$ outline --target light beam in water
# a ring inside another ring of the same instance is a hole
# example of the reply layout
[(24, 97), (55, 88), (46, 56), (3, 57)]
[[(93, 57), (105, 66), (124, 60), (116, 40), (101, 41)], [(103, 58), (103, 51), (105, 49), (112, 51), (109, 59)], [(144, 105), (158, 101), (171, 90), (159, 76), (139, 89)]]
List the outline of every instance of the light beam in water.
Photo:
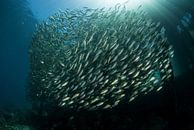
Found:
[[(154, 3), (154, 0), (93, 0), (95, 1), (91, 1), (93, 2), (89, 4), (93, 6), (104, 7), (113, 7), (118, 4), (122, 5), (126, 5), (126, 7), (128, 7), (130, 9), (134, 9), (140, 6), (141, 5), (146, 5)], [(88, 0), (82, 0), (86, 2), (86, 3), (90, 1)]]

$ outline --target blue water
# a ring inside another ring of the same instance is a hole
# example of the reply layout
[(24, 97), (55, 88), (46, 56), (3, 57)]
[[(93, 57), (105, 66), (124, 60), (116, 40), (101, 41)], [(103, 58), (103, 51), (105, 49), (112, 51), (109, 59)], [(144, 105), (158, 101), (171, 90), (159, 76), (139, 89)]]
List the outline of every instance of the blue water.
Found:
[[(30, 44), (32, 35), (35, 28), (35, 24), (45, 19), (60, 9), (62, 10), (68, 8), (72, 9), (75, 8), (79, 8), (87, 6), (93, 8), (106, 6), (107, 3), (99, 2), (95, 2), (92, 0), (84, 0), (86, 1), (78, 0), (25, 0), (1, 0), (0, 3), (0, 45), (1, 43), (0, 52), (0, 106), (6, 107), (15, 106), (23, 108), (29, 106), (25, 98), (25, 87), (27, 86), (28, 78), (29, 67), (28, 48)], [(155, 0), (154, 4), (150, 2), (145, 4), (148, 11), (152, 12), (152, 16), (156, 21), (160, 21), (167, 29), (167, 33), (169, 40), (175, 49), (175, 56), (173, 60), (173, 67), (175, 76), (179, 76), (183, 73), (188, 71), (193, 68), (194, 62), (194, 39), (189, 32), (194, 30), (193, 24), (194, 12), (194, 2), (189, 1), (188, 3), (183, 0), (172, 0), (168, 1), (162, 0)], [(109, 7), (112, 5), (108, 5)]]
[[(135, 105), (130, 109), (116, 113), (112, 112), (104, 113), (93, 113), (94, 119), (86, 114), (81, 114), (77, 116), (77, 128), (79, 128), (79, 122), (83, 128), (93, 123), (94, 127), (100, 125), (99, 129), (107, 123), (115, 128), (126, 128), (126, 125), (132, 126), (136, 125), (135, 128), (143, 128), (147, 126), (154, 126), (154, 123), (158, 122), (162, 124), (162, 126), (167, 125), (172, 125), (168, 127), (176, 129), (185, 129), (183, 126), (190, 122), (194, 122), (194, 90), (193, 85), (194, 77), (193, 79), (194, 67), (194, 0), (137, 0), (130, 7), (132, 8), (143, 1), (145, 9), (155, 22), (160, 22), (165, 27), (167, 36), (170, 43), (174, 47), (175, 53), (172, 63), (174, 78), (173, 87), (164, 89), (159, 95), (159, 93), (151, 95), (151, 98), (144, 98), (138, 107)], [(7, 109), (15, 109), (17, 108), (24, 109), (32, 107), (30, 103), (26, 98), (26, 88), (29, 82), (28, 75), (30, 70), (28, 50), (31, 43), (32, 36), (35, 30), (35, 25), (40, 22), (47, 19), (47, 17), (53, 14), (59, 10), (62, 10), (68, 8), (73, 9), (85, 7), (95, 8), (108, 7), (114, 6), (119, 0), (1, 0), (0, 3), (0, 130), (2, 123), (2, 113), (5, 113), (7, 121), (13, 118), (19, 118), (18, 114), (15, 116), (10, 112), (6, 112)], [(65, 125), (69, 123), (69, 128), (74, 128), (76, 124), (75, 122), (69, 120), (68, 116), (63, 121), (55, 122), (52, 117), (57, 118), (55, 115), (60, 115), (61, 113), (57, 111), (47, 119), (45, 118), (47, 114), (43, 109), (37, 111), (33, 110), (28, 113), (34, 113), (38, 117), (30, 118), (31, 122), (35, 122), (34, 124), (46, 126), (50, 129), (51, 124), (64, 124)], [(161, 76), (157, 69), (153, 74), (158, 80), (160, 83)], [(115, 127), (118, 123), (119, 119), (122, 127)], [(137, 122), (141, 122), (145, 126), (141, 127)], [(131, 118), (129, 118), (129, 112), (132, 110)], [(154, 121), (150, 121), (150, 115), (152, 115), (153, 120)], [(153, 115), (160, 113), (158, 118)], [(76, 117), (71, 116), (71, 120)], [(48, 124), (47, 120), (51, 121)], [(143, 112), (146, 116), (142, 115)], [(120, 0), (120, 1), (124, 2), (124, 0)], [(23, 115), (20, 112), (19, 115)], [(28, 117), (30, 115), (24, 115)]]

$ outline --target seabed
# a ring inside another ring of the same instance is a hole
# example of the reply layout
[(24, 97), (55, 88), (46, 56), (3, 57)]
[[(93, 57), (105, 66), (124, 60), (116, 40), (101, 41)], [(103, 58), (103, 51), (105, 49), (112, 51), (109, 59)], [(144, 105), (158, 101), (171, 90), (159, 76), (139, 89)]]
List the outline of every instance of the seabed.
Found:
[(92, 129), (101, 130), (106, 129), (123, 130), (127, 129), (140, 130), (192, 130), (194, 129), (194, 84), (193, 82), (194, 70), (189, 71), (191, 72), (186, 73), (180, 77), (175, 78), (175, 80), (167, 86), (162, 89), (160, 93), (155, 94), (153, 93), (149, 95), (140, 97), (130, 104), (123, 104), (113, 109), (100, 111), (82, 111), (78, 112), (74, 111), (64, 111), (58, 108), (50, 108), (46, 110), (47, 106), (39, 106), (29, 109), (23, 110), (15, 108), (9, 109), (1, 109), (0, 114), (0, 129), (3, 130), (60, 130), (64, 129), (83, 130), (88, 130)]

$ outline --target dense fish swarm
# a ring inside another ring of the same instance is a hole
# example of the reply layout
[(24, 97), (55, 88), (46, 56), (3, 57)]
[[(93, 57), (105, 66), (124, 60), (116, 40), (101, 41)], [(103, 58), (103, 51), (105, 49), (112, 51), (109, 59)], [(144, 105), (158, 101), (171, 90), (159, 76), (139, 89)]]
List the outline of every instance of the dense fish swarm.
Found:
[(28, 89), (30, 98), (35, 101), (55, 102), (57, 106), (64, 107), (64, 109), (84, 109), (88, 110), (112, 108), (116, 106), (121, 102), (130, 102), (135, 99), (138, 95), (146, 94), (152, 91), (159, 91), (163, 86), (166, 81), (170, 80), (172, 76), (172, 72), (170, 60), (173, 55), (173, 51), (172, 46), (169, 45), (166, 37), (165, 36), (165, 29), (158, 23), (154, 23), (141, 8), (134, 10), (129, 10), (124, 7), (114, 7), (116, 8), (104, 9), (93, 9), (85, 8), (77, 10), (70, 10), (60, 11), (38, 25), (37, 30), (34, 35), (30, 49), (30, 57), (31, 67), (29, 87)]

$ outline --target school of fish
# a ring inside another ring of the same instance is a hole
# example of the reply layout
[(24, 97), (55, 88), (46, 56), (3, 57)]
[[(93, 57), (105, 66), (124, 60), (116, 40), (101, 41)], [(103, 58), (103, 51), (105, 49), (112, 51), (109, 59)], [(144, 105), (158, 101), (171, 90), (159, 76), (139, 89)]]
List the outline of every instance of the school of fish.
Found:
[(31, 70), (29, 76), (28, 95), (31, 100), (36, 101), (42, 101), (55, 103), (56, 105), (65, 109), (87, 110), (108, 109), (112, 108), (118, 105), (122, 102), (130, 102), (140, 95), (148, 94), (150, 92), (155, 92), (161, 90), (165, 83), (172, 79), (173, 75), (171, 64), (171, 59), (173, 56), (173, 47), (169, 44), (166, 36), (165, 35), (165, 29), (160, 23), (156, 23), (140, 8), (133, 10), (129, 10), (123, 6), (118, 6), (108, 9), (104, 8), (100, 9), (92, 9), (88, 8), (69, 10), (60, 11), (50, 17), (46, 20), (37, 25), (37, 28), (33, 36), (32, 43), (29, 50)]

